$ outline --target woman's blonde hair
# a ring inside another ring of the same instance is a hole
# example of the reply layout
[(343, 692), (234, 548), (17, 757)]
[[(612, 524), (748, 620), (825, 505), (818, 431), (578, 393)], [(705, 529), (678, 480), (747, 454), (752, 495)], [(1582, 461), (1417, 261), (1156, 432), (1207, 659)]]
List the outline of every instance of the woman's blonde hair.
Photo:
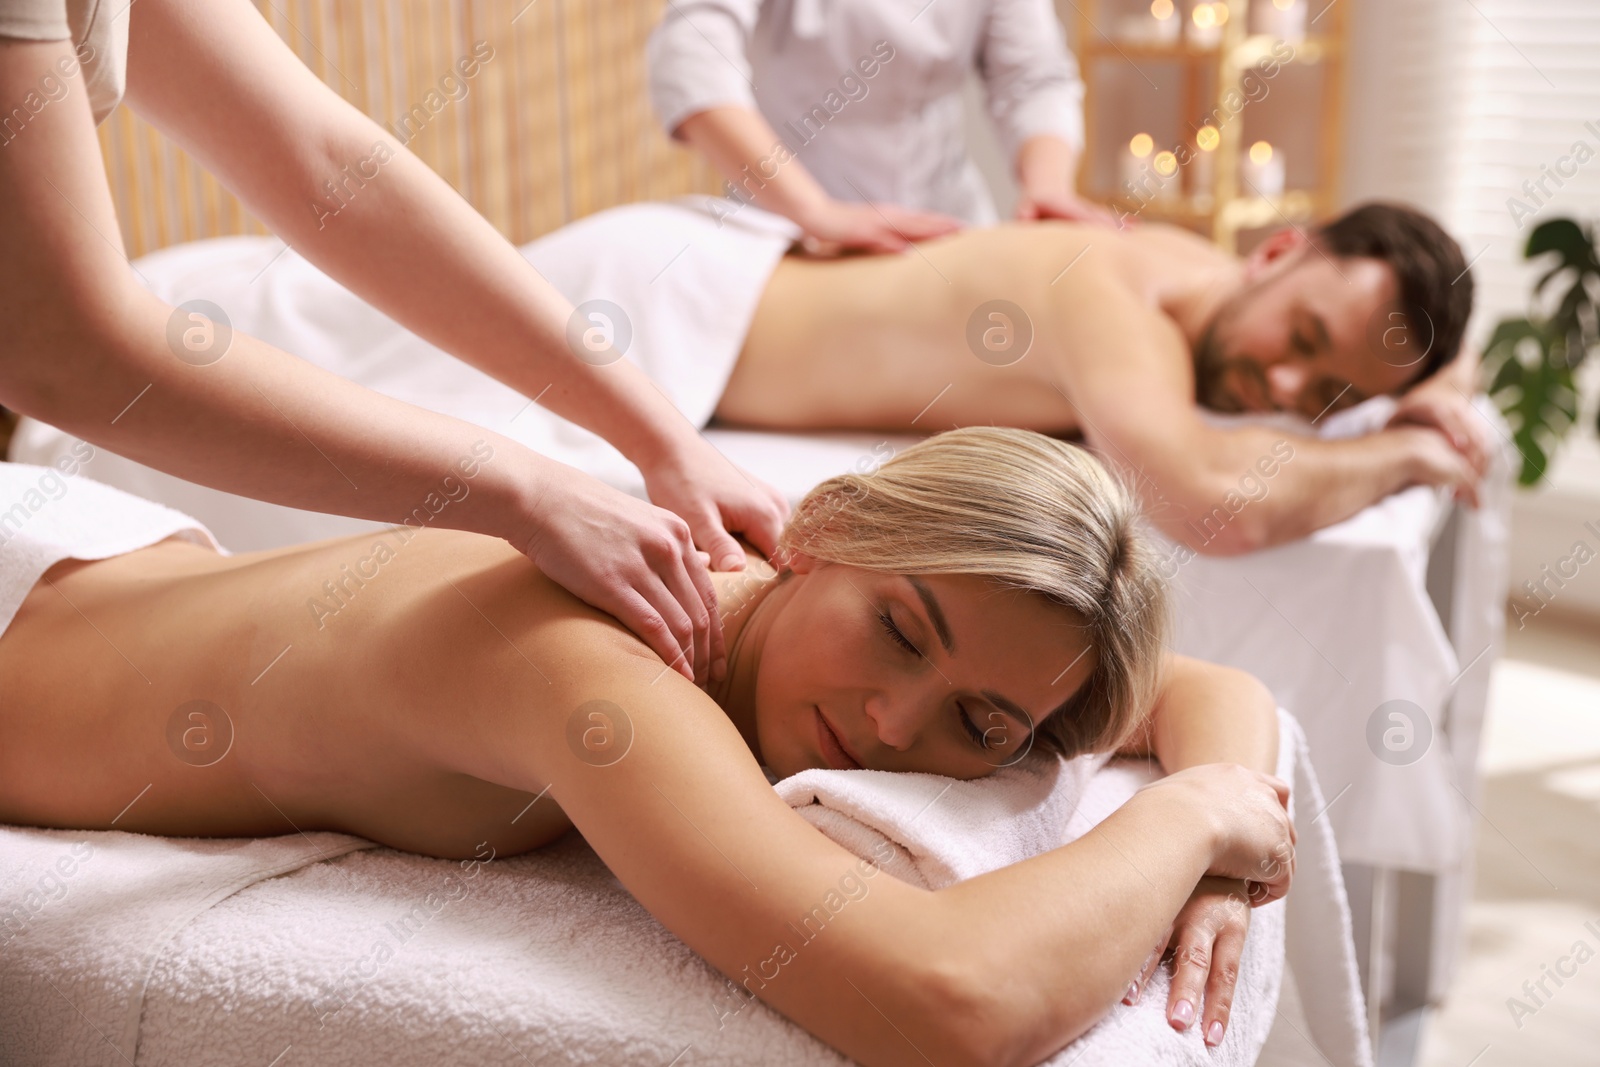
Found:
[(1156, 696), (1169, 611), (1166, 585), (1155, 548), (1138, 524), (1138, 500), (1099, 460), (1080, 447), (1026, 430), (976, 427), (947, 431), (909, 447), (869, 474), (843, 474), (818, 484), (798, 505), (780, 540), (778, 558), (787, 561), (798, 550), (818, 560), (901, 574), (966, 574), (992, 578), (1003, 586), (1038, 594), (1073, 612), (1084, 627), (1096, 662), (1090, 677), (1074, 696), (1035, 727), (1033, 746), (1064, 756), (1112, 750), (1125, 743), (1147, 714)]

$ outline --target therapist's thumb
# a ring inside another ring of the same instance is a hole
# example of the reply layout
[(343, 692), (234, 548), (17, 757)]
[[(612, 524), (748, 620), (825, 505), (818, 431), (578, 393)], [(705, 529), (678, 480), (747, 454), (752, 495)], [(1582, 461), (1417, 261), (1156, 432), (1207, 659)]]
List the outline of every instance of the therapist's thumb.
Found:
[(704, 532), (696, 531), (695, 540), (710, 557), (710, 569), (716, 571), (743, 570), (745, 563), (745, 552), (738, 542), (717, 523), (709, 521)]

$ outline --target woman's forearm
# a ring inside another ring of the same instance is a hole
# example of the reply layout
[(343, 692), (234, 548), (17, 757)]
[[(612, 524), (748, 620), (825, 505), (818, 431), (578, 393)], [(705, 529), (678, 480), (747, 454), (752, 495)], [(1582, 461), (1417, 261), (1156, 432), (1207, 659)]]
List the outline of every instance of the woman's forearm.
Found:
[(1122, 996), (1212, 861), (1212, 845), (1207, 821), (1172, 796), (1142, 791), (1076, 843), (949, 887), (935, 895), (934, 905), (946, 909), (947, 950), (989, 990), (973, 1032), (979, 1042), (973, 1062), (1035, 1064), (1059, 1050), (1099, 1020)]
[(1037, 135), (1026, 140), (1018, 149), (1015, 164), (1016, 179), (1023, 190), (1035, 193), (1070, 193), (1075, 188), (1075, 162), (1071, 146), (1061, 138), (1051, 135)]
[(1144, 729), (1121, 752), (1126, 755), (1155, 757), (1168, 775), (1189, 767), (1210, 763), (1236, 763), (1271, 775), (1277, 767), (1278, 731), (1275, 699), (1265, 685), (1249, 673), (1183, 656), (1169, 655), (1165, 666), (1163, 687)]
[(760, 113), (742, 106), (708, 108), (686, 118), (679, 126), (677, 133), (705, 156), (730, 184), (736, 197), (785, 216), (805, 227), (807, 216), (829, 201), (829, 196), (782, 141)]
[(486, 220), (397, 140), (315, 78), (248, 5), (207, 6), (203, 20), (185, 6), (171, 1), (138, 10), (130, 35), (129, 102), (211, 170), (288, 244), (369, 303), (435, 345), (605, 438), (638, 464), (693, 439), (694, 430), (635, 365), (604, 353), (586, 360), (568, 346), (568, 326), (574, 309)]

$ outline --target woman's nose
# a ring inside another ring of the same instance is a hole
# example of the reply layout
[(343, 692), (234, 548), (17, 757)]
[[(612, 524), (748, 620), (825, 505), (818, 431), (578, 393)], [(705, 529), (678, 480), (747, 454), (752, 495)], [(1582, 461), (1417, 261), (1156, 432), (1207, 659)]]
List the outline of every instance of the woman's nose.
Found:
[(879, 743), (902, 752), (908, 750), (915, 741), (922, 726), (923, 713), (919, 709), (920, 703), (907, 694), (878, 693), (868, 697), (865, 706), (866, 715)]

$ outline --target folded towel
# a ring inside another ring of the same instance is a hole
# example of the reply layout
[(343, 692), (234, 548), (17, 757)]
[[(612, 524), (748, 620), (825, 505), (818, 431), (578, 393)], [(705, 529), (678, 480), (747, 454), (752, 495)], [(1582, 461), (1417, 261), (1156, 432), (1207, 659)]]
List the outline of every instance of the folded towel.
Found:
[(865, 859), (882, 840), (893, 844), (896, 868), (884, 868), (907, 882), (929, 888), (939, 888), (1036, 855), (1060, 844), (1064, 827), (1093, 775), (1109, 760), (1109, 756), (1090, 756), (1066, 761), (1052, 758), (1029, 758), (980, 780), (964, 781), (936, 775), (859, 770), (849, 771), (807, 770), (777, 782), (778, 795), (831, 838)]
[[(1164, 1012), (1171, 979), (1160, 969), (1136, 1006), (1117, 1005), (1109, 1016), (1048, 1062), (1053, 1065), (1254, 1063), (1273, 1024), (1285, 956), (1309, 1010), (1307, 1036), (1335, 1067), (1371, 1067), (1371, 1054), (1354, 955), (1350, 916), (1331, 827), (1319, 816), (1325, 807), (1301, 727), (1281, 708), (1278, 776), (1291, 784), (1291, 813), (1312, 812), (1298, 819), (1297, 875), (1288, 898), (1254, 909), (1227, 1038), (1216, 1050), (1206, 1051), (1197, 1027), (1181, 1035), (1168, 1026)], [(976, 782), (959, 782), (934, 776), (863, 771), (806, 771), (776, 784), (780, 795), (823, 832), (864, 859), (890, 855), (882, 869), (913, 883), (935, 888), (1030, 857), (1084, 835), (1160, 772), (1151, 762), (1085, 757), (1039, 765), (1028, 761)]]

